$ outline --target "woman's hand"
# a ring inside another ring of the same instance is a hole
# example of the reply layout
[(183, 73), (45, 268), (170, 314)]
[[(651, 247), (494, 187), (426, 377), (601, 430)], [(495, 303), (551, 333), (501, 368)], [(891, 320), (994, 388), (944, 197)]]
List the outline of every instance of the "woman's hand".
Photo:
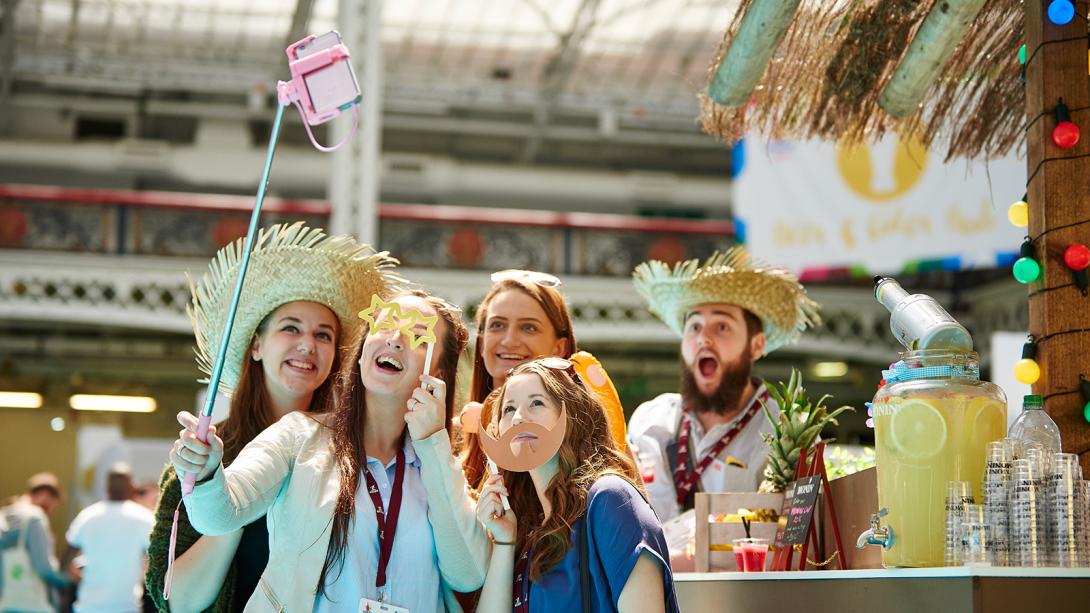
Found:
[(417, 441), (427, 438), (445, 427), (446, 417), (446, 384), (440, 379), (426, 375), (420, 375), (421, 387), (414, 389), (407, 403), (408, 410), (404, 417), (412, 440)]
[(183, 411), (178, 413), (177, 420), (184, 427), (179, 433), (179, 438), (174, 444), (170, 453), (170, 460), (180, 478), (186, 473), (196, 473), (196, 481), (201, 481), (213, 474), (219, 467), (223, 457), (223, 441), (217, 436), (215, 426), (209, 426), (207, 443), (200, 441), (196, 434), (198, 427), (198, 419), (189, 412)]
[(505, 512), (503, 506), (500, 495), (508, 496), (508, 492), (503, 482), (502, 474), (494, 474), (489, 476), (481, 490), (478, 497), (476, 512), (477, 518), (491, 535), (494, 541), (506, 543), (514, 543), (517, 533), (517, 519), (511, 509)]
[(470, 401), (464, 406), (459, 416), (459, 422), (464, 432), (471, 434), (475, 434), (478, 432), (480, 417), (483, 407), (482, 403)]

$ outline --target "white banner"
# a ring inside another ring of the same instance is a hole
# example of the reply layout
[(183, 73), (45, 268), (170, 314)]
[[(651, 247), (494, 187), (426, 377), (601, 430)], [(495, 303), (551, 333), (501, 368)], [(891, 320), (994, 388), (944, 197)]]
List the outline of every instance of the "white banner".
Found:
[(998, 255), (1017, 252), (1026, 230), (1009, 224), (1005, 211), (1025, 193), (1026, 162), (1013, 156), (987, 163), (959, 161), (943, 165), (942, 158), (914, 141), (903, 142), (893, 135), (872, 146), (818, 142), (798, 143), (745, 141), (744, 163), (735, 180), (735, 216), (745, 224), (745, 242), (756, 255), (795, 271), (860, 266), (872, 273), (898, 273), (913, 261), (945, 259), (946, 268), (995, 267)]

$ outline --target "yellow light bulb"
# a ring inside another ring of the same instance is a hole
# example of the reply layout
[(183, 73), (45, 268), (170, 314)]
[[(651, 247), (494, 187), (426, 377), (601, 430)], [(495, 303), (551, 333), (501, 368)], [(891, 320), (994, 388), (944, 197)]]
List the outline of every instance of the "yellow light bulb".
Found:
[(1007, 211), (1008, 219), (1013, 226), (1020, 227), (1024, 227), (1028, 226), (1028, 203), (1021, 200), (1012, 204)]
[(1014, 367), (1014, 374), (1016, 379), (1020, 382), (1027, 385), (1031, 385), (1038, 381), (1041, 373), (1040, 368), (1035, 360), (1028, 358), (1024, 358), (1017, 361)]

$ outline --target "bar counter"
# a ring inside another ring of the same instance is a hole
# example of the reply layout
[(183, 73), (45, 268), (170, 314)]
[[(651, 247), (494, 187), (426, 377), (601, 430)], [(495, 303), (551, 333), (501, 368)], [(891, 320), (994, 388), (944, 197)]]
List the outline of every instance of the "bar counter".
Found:
[(704, 613), (716, 611), (743, 613), (811, 612), (816, 613), (929, 613), (950, 612), (985, 613), (1090, 612), (1090, 568), (961, 567), (953, 567), (741, 573), (737, 572), (681, 573), (675, 574), (675, 586), (682, 613)]

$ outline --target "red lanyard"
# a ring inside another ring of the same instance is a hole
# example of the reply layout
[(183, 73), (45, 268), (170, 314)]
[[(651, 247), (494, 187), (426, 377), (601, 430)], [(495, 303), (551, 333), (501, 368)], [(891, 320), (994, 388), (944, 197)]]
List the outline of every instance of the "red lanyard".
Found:
[(513, 587), (513, 600), (515, 613), (529, 613), (530, 585), (529, 576), (530, 568), (533, 552), (529, 550), (523, 552), (516, 564), (516, 575)]
[(392, 548), (397, 527), (402, 498), (402, 491), (405, 469), (404, 438), (402, 437), (398, 449), (396, 458), (395, 477), (391, 494), (389, 507), (385, 512), (377, 483), (365, 465), (364, 472), (368, 493), (375, 507), (378, 527), (378, 538), (380, 548), (377, 575), (375, 585), (379, 590), (380, 596), (379, 601), (383, 600), (385, 586), (387, 581), (386, 570), (392, 554)]
[(710, 464), (722, 451), (742, 430), (755, 415), (760, 407), (760, 403), (769, 397), (766, 390), (759, 398), (755, 398), (736, 422), (734, 426), (727, 431), (700, 461), (691, 473), (686, 471), (689, 451), (689, 441), (691, 426), (691, 418), (687, 409), (683, 409), (678, 440), (677, 455), (677, 465), (674, 476), (678, 504), (683, 506), (690, 492)]

